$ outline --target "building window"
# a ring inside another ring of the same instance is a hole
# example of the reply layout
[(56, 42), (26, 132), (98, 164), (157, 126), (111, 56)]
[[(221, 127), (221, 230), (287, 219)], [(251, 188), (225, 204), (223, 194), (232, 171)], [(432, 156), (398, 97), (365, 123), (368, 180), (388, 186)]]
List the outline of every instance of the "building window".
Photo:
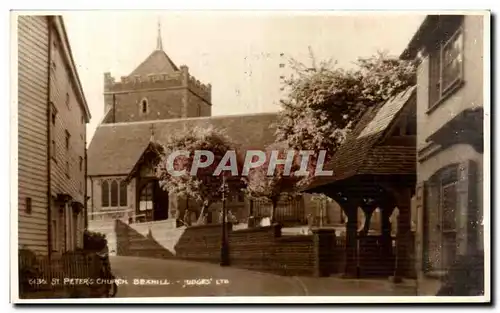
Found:
[(429, 89), (429, 107), (432, 107), (438, 103), (441, 99), (449, 94), (455, 86), (457, 86), (463, 79), (463, 33), (462, 28), (458, 28), (451, 37), (446, 38), (444, 42), (439, 42), (429, 54), (429, 80), (430, 84)]
[(80, 173), (83, 169), (83, 159), (80, 155), (79, 160), (79, 167)]
[(143, 99), (142, 101), (141, 99), (141, 113), (144, 114), (148, 113), (148, 103), (147, 99)]
[(25, 211), (27, 214), (31, 214), (32, 212), (32, 198), (30, 197), (26, 197), (25, 210)]
[(109, 207), (109, 184), (107, 180), (103, 180), (105, 181), (102, 181), (101, 189), (101, 201), (102, 207)]
[(120, 179), (111, 179), (107, 180), (103, 180), (101, 184), (101, 201), (102, 207), (122, 207), (127, 206), (127, 184), (124, 180)]
[(442, 86), (443, 92), (447, 91), (456, 81), (462, 79), (463, 49), (463, 34), (460, 28), (442, 48)]
[(66, 149), (68, 152), (70, 145), (70, 135), (68, 131), (66, 129), (65, 134), (65, 143)]
[(118, 205), (118, 184), (116, 180), (112, 180), (114, 181), (111, 181), (111, 206), (113, 207), (117, 207)]
[(452, 232), (456, 231), (456, 215), (457, 199), (456, 182), (446, 184), (441, 187), (441, 196), (442, 228), (443, 232)]
[(120, 192), (119, 190), (120, 198), (120, 206), (127, 206), (127, 185), (125, 181), (120, 181)]
[(424, 204), (423, 217), (423, 245), (424, 249), (423, 260), (423, 267), (425, 272), (436, 270), (445, 270), (452, 264), (457, 252), (457, 220), (460, 216), (458, 211), (459, 207), (459, 192), (458, 188), (459, 172), (459, 164), (451, 164), (435, 172), (426, 183), (425, 188), (426, 188)]

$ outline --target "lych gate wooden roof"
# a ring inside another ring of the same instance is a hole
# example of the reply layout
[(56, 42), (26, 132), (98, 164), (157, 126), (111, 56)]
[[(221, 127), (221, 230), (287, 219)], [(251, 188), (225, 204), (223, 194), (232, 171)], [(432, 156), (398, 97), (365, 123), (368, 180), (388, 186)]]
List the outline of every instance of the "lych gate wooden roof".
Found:
[(385, 102), (369, 109), (362, 117), (352, 132), (334, 155), (331, 161), (324, 166), (324, 170), (333, 170), (333, 176), (321, 176), (315, 177), (310, 185), (305, 188), (310, 191), (321, 186), (341, 181), (356, 175), (402, 175), (415, 174), (416, 160), (416, 151), (414, 146), (380, 145), (381, 141), (397, 120), (403, 109), (414, 101), (416, 88), (411, 87)]

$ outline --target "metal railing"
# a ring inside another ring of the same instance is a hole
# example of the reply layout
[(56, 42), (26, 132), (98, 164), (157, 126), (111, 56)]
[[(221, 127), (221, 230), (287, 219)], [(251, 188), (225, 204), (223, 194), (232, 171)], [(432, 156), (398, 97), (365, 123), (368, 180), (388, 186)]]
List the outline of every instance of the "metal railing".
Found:
[(118, 219), (123, 220), (127, 220), (131, 217), (134, 218), (134, 210), (116, 210), (112, 211), (104, 211), (88, 213), (89, 222), (90, 221), (110, 221)]
[(129, 209), (127, 210), (119, 210), (94, 212), (88, 214), (89, 221), (101, 221), (103, 222), (108, 221), (110, 222), (118, 219), (128, 223), (129, 222), (137, 223), (142, 222), (147, 222), (147, 214), (136, 214), (134, 209)]

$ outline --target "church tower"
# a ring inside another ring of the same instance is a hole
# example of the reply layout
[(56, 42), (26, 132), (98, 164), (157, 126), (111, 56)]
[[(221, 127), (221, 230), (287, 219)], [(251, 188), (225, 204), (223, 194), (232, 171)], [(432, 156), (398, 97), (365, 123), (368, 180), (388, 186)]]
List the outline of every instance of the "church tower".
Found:
[(161, 25), (158, 21), (158, 28), (156, 49), (134, 70), (127, 76), (122, 76), (119, 82), (108, 72), (104, 74), (104, 87), (105, 115), (103, 123), (116, 123), (159, 120), (194, 117), (211, 116), (211, 85), (202, 83), (189, 74), (188, 66), (183, 65), (178, 68), (164, 51), (161, 34)]

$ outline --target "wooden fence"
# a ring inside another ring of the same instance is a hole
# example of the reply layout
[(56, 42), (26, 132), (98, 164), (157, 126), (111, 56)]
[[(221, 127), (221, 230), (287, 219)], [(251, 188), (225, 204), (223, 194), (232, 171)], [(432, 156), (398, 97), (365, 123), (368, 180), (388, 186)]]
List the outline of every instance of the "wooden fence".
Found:
[(19, 252), (19, 290), (21, 299), (26, 294), (41, 292), (52, 292), (55, 294), (61, 291), (65, 291), (67, 295), (71, 294), (74, 290), (90, 289), (91, 285), (91, 280), (99, 276), (101, 265), (101, 259), (94, 253), (75, 252), (49, 257), (36, 255), (29, 253)]

